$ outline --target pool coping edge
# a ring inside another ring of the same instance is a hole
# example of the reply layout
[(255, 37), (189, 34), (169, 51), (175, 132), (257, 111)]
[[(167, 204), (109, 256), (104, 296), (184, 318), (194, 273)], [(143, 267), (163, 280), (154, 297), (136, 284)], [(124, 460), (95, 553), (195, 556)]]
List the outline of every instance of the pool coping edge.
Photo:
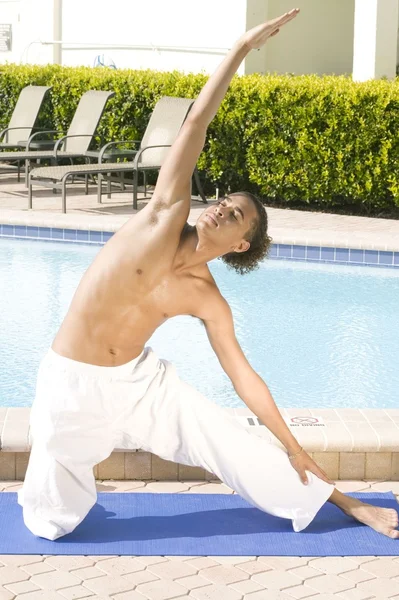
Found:
[[(280, 409), (282, 415), (300, 443), (313, 457), (332, 479), (388, 479), (394, 481), (399, 480), (399, 409), (319, 409)], [(208, 480), (216, 477), (197, 467), (190, 467), (166, 461), (141, 449), (116, 448), (110, 457), (95, 467), (95, 476), (100, 479), (154, 479), (177, 480), (187, 478)], [(23, 479), (28, 463), (31, 444), (29, 431), (30, 407), (0, 407), (0, 479)], [(257, 417), (247, 408), (224, 408), (228, 415), (238, 421), (249, 433), (260, 436), (270, 443), (282, 447), (279, 441), (262, 425), (257, 422)], [(295, 423), (295, 419), (299, 419), (301, 423)]]

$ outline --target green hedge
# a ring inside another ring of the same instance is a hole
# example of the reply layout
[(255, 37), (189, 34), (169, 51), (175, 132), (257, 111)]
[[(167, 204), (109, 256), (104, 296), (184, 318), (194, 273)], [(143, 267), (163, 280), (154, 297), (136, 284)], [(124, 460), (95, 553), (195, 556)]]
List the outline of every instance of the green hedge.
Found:
[[(275, 203), (319, 207), (327, 210), (352, 206), (369, 214), (399, 206), (399, 82), (385, 80), (357, 83), (342, 77), (256, 75), (234, 77), (228, 93), (208, 131), (206, 147), (200, 158), (199, 167), (206, 179), (208, 192), (214, 192), (216, 182), (222, 190), (248, 189)], [(102, 119), (98, 134), (102, 140), (141, 138), (154, 105), (161, 96), (166, 95), (195, 98), (208, 78), (202, 74), (164, 73), (146, 70), (142, 71), (60, 67), (56, 65), (40, 66), (2, 65), (0, 69), (0, 127), (6, 127), (21, 88), (29, 84), (52, 84), (51, 94), (41, 116), (41, 124), (63, 130), (67, 128), (81, 95), (88, 89), (111, 89), (116, 93)]]

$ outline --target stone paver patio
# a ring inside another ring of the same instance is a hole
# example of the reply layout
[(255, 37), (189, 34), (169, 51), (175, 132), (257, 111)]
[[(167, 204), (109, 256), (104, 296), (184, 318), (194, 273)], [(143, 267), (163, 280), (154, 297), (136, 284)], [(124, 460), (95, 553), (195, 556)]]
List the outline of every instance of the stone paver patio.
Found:
[[(100, 224), (112, 231), (116, 230), (136, 212), (132, 207), (132, 192), (114, 193), (110, 199), (103, 195), (103, 203), (98, 205), (96, 197), (96, 185), (89, 186), (89, 195), (85, 195), (81, 184), (68, 185), (67, 206), (67, 214), (61, 214), (61, 194), (54, 194), (48, 189), (34, 188), (33, 199), (33, 210), (28, 210), (27, 190), (23, 182), (17, 183), (15, 176), (0, 175), (0, 214), (3, 223), (7, 221), (40, 225), (50, 224), (59, 227), (77, 226), (95, 229)], [(359, 217), (293, 210), (268, 208), (270, 233), (276, 243), (333, 246), (387, 250), (399, 250), (399, 220)], [(193, 199), (190, 212), (189, 223), (194, 224), (199, 215), (207, 205)], [(139, 195), (139, 210), (145, 205)]]
[[(252, 556), (189, 557), (173, 556), (98, 556), (0, 555), (0, 600), (75, 600), (87, 598), (95, 600), (170, 600), (174, 599), (211, 600), (369, 600), (399, 600), (399, 557), (356, 556), (346, 557), (304, 557)], [(103, 492), (220, 493), (233, 494), (232, 490), (220, 482), (187, 481), (183, 482), (97, 481), (97, 490)], [(393, 490), (399, 498), (399, 482), (337, 481), (337, 488), (344, 492)], [(0, 490), (4, 492), (16, 492), (22, 483), (0, 481)]]

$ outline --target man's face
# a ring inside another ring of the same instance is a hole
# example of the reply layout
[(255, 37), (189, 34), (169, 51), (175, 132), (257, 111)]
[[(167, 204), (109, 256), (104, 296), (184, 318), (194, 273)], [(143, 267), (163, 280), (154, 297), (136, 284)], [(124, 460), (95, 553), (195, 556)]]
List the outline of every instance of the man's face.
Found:
[(250, 244), (245, 240), (245, 236), (252, 226), (254, 220), (258, 218), (256, 209), (254, 204), (248, 197), (238, 195), (227, 195), (220, 199), (217, 204), (213, 205), (205, 210), (198, 219), (196, 225), (199, 237), (205, 242), (211, 242), (220, 250), (221, 255), (232, 251), (241, 252), (247, 250)]

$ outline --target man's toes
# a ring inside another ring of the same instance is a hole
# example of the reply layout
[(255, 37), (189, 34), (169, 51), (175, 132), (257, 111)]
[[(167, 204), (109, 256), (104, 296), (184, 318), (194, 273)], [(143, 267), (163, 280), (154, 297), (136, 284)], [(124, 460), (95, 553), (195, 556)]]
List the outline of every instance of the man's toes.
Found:
[(392, 527), (393, 528), (397, 528), (398, 526), (398, 514), (396, 510), (389, 510), (388, 514), (387, 512), (386, 514), (387, 520)]
[(390, 537), (394, 539), (399, 539), (399, 531), (395, 529), (391, 530), (390, 529), (388, 534), (389, 536)]

